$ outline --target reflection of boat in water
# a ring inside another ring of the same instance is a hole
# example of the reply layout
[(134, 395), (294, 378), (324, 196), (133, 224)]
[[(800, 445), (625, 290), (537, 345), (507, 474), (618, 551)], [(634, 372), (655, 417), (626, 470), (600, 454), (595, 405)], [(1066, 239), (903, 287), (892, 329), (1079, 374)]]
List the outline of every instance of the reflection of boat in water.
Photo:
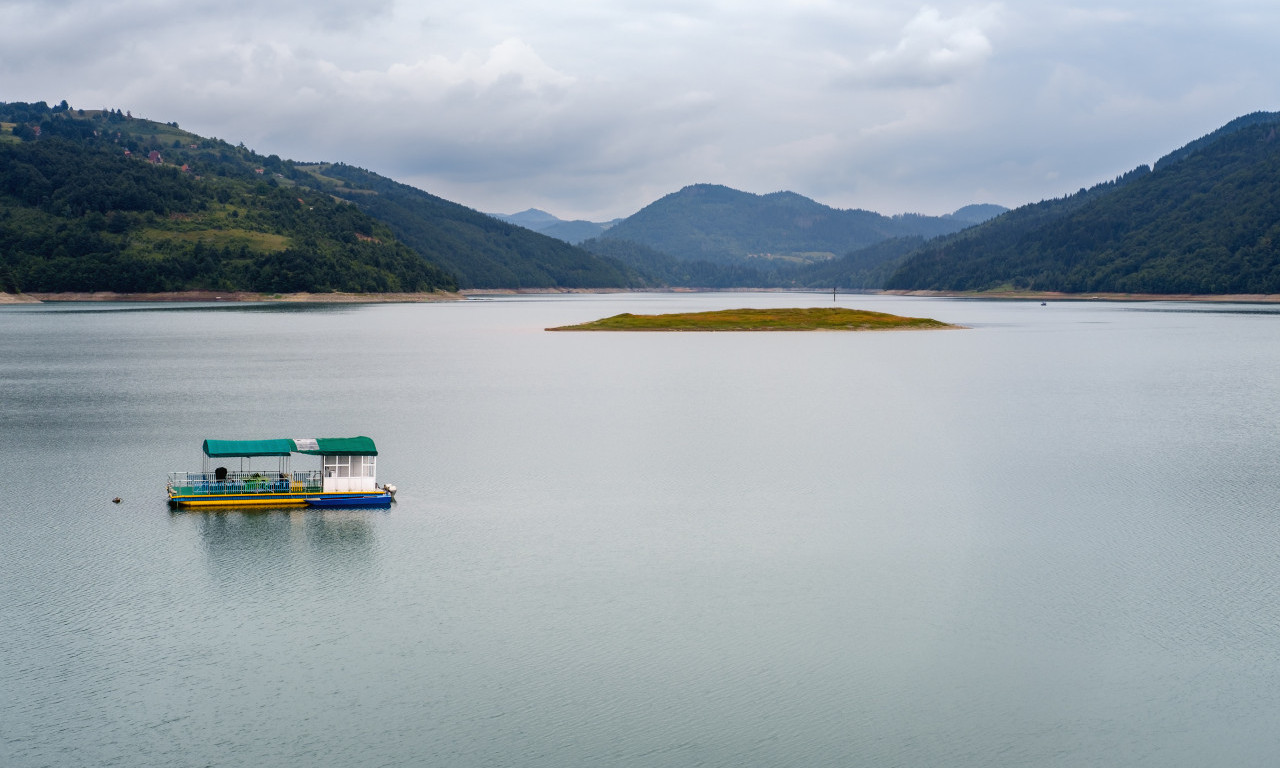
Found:
[[(362, 436), (346, 438), (312, 438), (249, 440), (204, 440), (202, 472), (170, 472), (167, 490), (170, 505), (180, 507), (218, 506), (388, 506), (394, 498), (395, 487), (376, 483), (376, 447), (372, 439)], [(315, 455), (321, 458), (321, 469), (293, 470), (290, 465), (293, 454)], [(210, 470), (215, 459), (238, 459), (239, 468), (234, 471), (222, 465)], [(251, 466), (256, 458), (260, 467)]]

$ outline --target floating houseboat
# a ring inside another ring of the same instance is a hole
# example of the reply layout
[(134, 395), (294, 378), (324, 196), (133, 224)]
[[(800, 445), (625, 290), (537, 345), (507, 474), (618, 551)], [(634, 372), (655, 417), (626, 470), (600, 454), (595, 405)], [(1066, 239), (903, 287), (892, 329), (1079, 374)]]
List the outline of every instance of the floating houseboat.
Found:
[[(378, 452), (372, 439), (361, 436), (342, 438), (307, 438), (251, 440), (205, 440), (203, 444), (203, 464), (201, 472), (175, 472), (169, 474), (167, 490), (169, 505), (176, 507), (232, 506), (314, 506), (323, 507), (388, 506), (394, 498), (395, 487), (376, 483), (376, 459)], [(294, 454), (320, 457), (320, 468), (297, 470), (290, 465)]]

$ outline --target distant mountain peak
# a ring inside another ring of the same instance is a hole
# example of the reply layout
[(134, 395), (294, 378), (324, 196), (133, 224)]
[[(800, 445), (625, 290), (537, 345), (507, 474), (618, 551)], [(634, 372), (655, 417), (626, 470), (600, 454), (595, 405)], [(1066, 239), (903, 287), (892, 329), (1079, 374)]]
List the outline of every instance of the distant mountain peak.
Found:
[(981, 223), (1004, 213), (1010, 209), (996, 204), (971, 204), (963, 207), (950, 214), (946, 214), (943, 218), (951, 218), (975, 224)]
[(521, 212), (510, 214), (489, 214), (496, 218), (514, 224), (536, 230), (538, 225), (549, 225), (563, 221), (552, 214), (537, 208), (529, 208)]
[(611, 226), (614, 221), (601, 223), (578, 220), (568, 221), (536, 208), (530, 208), (515, 214), (489, 214), (490, 216), (514, 225), (526, 228), (571, 244), (576, 244), (599, 235)]

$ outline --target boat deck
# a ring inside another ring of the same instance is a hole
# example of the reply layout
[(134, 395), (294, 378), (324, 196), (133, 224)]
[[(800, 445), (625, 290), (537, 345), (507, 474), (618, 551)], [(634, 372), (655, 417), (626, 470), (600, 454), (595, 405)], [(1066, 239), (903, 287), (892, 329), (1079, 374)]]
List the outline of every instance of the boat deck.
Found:
[(194, 472), (169, 473), (168, 492), (170, 503), (182, 505), (225, 504), (277, 504), (304, 503), (305, 496), (322, 493), (323, 483), (320, 470), (285, 473), (275, 473), (227, 471), (221, 478), (216, 473)]

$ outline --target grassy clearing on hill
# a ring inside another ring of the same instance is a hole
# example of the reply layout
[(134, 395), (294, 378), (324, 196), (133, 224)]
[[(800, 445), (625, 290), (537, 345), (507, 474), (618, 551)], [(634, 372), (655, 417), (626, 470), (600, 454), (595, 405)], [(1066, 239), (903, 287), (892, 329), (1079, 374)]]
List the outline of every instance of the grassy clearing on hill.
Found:
[(546, 329), (550, 331), (844, 331), (946, 329), (959, 327), (928, 318), (912, 318), (883, 313), (832, 307), (827, 308), (755, 309), (739, 309), (694, 313), (679, 313), (659, 315), (638, 315), (626, 313), (588, 323)]
[(168, 241), (186, 243), (200, 242), (208, 246), (223, 248), (238, 248), (243, 246), (252, 253), (270, 253), (284, 251), (289, 245), (289, 238), (278, 234), (238, 229), (224, 229), (209, 228), (174, 231), (158, 229), (148, 229), (139, 231), (135, 236), (140, 243), (152, 246)]

